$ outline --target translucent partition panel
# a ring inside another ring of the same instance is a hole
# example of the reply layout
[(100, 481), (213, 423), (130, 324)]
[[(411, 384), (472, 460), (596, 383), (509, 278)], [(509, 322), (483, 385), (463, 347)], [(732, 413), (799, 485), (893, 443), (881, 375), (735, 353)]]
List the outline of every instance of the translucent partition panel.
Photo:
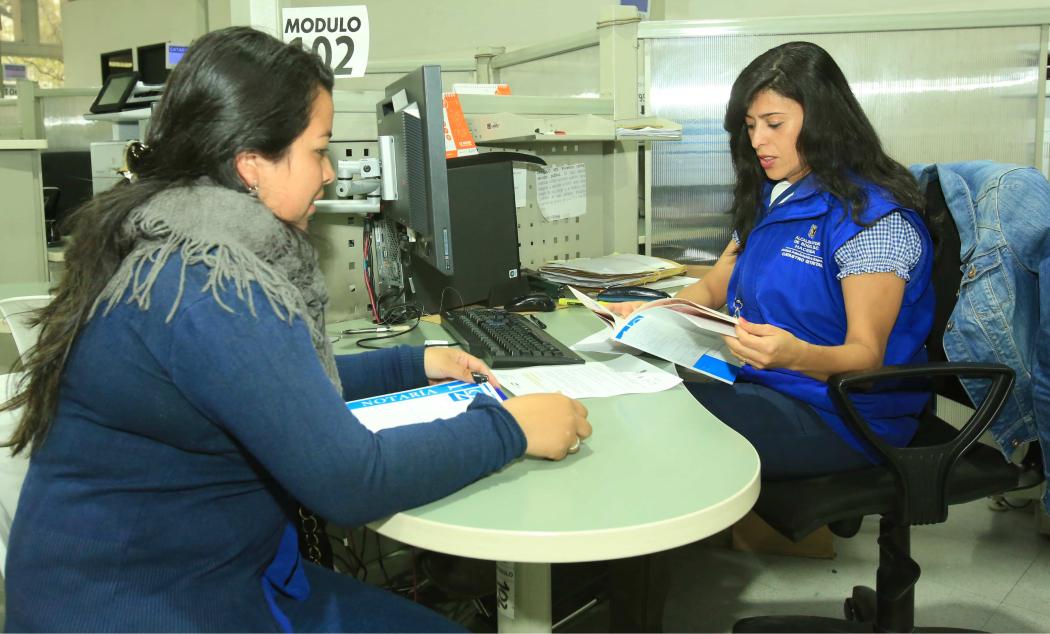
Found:
[(599, 47), (592, 46), (547, 58), (503, 68), (499, 72), (499, 81), (509, 85), (514, 95), (557, 97), (597, 97), (599, 93)]
[(728, 149), (728, 136), (721, 127), (731, 85), (740, 70), (762, 51), (791, 40), (809, 40), (827, 49), (840, 65), (891, 156), (904, 164), (985, 159), (1033, 165), (1043, 145), (1036, 142), (1037, 101), (1043, 72), (1038, 59), (1040, 28), (1022, 27), (759, 36), (743, 35), (648, 40), (649, 113), (682, 123), (684, 136), (680, 143), (654, 143), (652, 163), (652, 253), (687, 262), (713, 261), (730, 240), (730, 218), (723, 213), (730, 204), (733, 178)]
[(94, 93), (88, 95), (47, 95), (40, 98), (45, 134), (50, 150), (88, 150), (91, 142), (112, 141), (112, 123), (101, 121), (90, 121), (84, 118), (95, 97)]

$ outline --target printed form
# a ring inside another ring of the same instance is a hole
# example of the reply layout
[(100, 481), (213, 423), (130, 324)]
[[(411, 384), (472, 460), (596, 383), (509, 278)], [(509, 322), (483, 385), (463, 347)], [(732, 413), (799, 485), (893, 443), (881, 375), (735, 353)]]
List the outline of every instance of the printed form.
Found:
[(494, 371), (502, 386), (516, 396), (535, 393), (558, 392), (572, 398), (588, 398), (605, 397), (636, 393), (651, 393), (669, 389), (682, 382), (681, 378), (636, 357), (626, 355), (606, 362), (587, 362), (581, 365), (549, 366), (537, 366), (514, 369), (502, 369)]
[(502, 402), (507, 397), (489, 383), (476, 384), (459, 381), (446, 383), (347, 402), (347, 407), (364, 426), (374, 433), (393, 427), (453, 417), (464, 412), (477, 396), (484, 394)]

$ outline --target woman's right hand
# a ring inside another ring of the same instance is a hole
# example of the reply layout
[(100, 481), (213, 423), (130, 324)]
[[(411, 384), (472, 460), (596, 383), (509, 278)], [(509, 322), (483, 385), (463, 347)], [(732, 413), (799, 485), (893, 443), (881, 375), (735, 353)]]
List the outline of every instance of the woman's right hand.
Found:
[(630, 301), (628, 302), (615, 302), (605, 304), (605, 308), (618, 316), (625, 317), (648, 302), (642, 301)]
[(563, 395), (554, 393), (544, 393), (511, 398), (502, 404), (511, 413), (521, 428), (527, 440), (526, 455), (554, 460), (562, 460), (576, 442), (590, 436), (593, 430), (587, 418), (587, 409), (579, 402)]

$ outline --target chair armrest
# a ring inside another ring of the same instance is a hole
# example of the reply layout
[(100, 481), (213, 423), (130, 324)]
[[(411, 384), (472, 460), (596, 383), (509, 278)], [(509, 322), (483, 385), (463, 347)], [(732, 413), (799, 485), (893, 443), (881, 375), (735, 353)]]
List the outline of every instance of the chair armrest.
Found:
[[(929, 363), (909, 366), (887, 366), (876, 370), (841, 373), (828, 378), (830, 395), (848, 428), (886, 459), (901, 491), (900, 519), (910, 524), (924, 524), (942, 522), (947, 516), (946, 490), (948, 478), (956, 462), (977, 440), (999, 413), (1014, 384), (1014, 371), (1006, 365), (978, 363)], [(953, 377), (991, 380), (991, 385), (984, 399), (956, 436), (947, 442), (929, 446), (893, 448), (876, 435), (857, 411), (849, 395), (849, 391), (868, 391), (871, 385), (886, 381), (923, 380), (948, 376)]]

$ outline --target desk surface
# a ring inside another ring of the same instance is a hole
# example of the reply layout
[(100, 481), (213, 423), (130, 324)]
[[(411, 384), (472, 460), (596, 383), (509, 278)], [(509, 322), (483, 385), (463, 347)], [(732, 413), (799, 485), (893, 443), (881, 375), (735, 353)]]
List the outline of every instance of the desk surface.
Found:
[[(595, 432), (577, 454), (557, 463), (529, 458), (519, 460), (447, 497), (371, 525), (377, 531), (396, 540), (437, 551), (483, 559), (520, 562), (551, 563), (615, 559), (661, 551), (702, 539), (732, 524), (751, 508), (759, 492), (759, 460), (752, 446), (699, 405), (681, 385), (666, 392), (584, 400)], [(598, 329), (601, 323), (582, 308), (573, 308), (540, 315), (557, 338), (572, 343)], [(425, 338), (446, 338), (439, 326), (422, 323), (420, 331), (389, 341), (393, 343), (421, 343)], [(337, 354), (355, 351), (352, 338), (335, 343)]]

